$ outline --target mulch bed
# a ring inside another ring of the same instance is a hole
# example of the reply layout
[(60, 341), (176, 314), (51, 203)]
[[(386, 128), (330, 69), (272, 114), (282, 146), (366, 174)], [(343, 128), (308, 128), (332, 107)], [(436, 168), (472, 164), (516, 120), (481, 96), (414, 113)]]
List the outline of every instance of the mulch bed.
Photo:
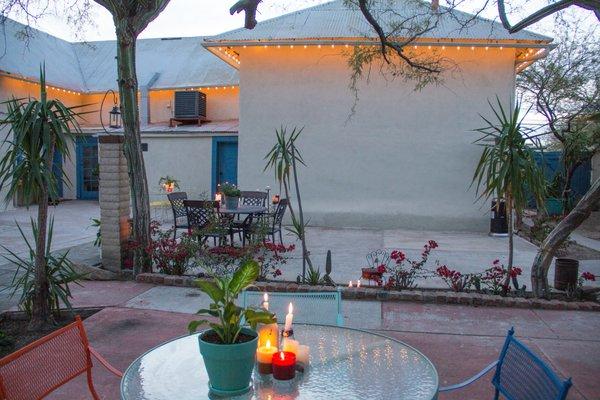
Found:
[[(39, 331), (28, 331), (29, 320), (23, 312), (5, 312), (0, 315), (0, 358), (12, 353), (17, 350), (38, 339), (74, 321), (74, 316), (68, 312), (63, 312), (60, 317), (56, 318), (56, 326)], [(74, 314), (80, 315), (83, 320), (88, 317), (101, 310), (96, 308), (92, 309), (74, 309)]]

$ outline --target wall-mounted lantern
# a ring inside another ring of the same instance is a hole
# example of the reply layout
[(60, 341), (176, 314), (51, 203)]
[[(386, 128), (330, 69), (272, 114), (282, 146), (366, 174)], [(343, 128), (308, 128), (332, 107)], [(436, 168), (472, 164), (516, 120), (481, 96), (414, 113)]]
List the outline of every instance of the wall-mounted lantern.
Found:
[(116, 93), (112, 89), (108, 89), (104, 95), (100, 108), (100, 122), (104, 131), (108, 133), (104, 124), (103, 119), (103, 109), (104, 103), (108, 95), (111, 94), (113, 95), (113, 106), (109, 113), (109, 127), (115, 129), (121, 128), (121, 120), (122, 122), (120, 108), (118, 103)]

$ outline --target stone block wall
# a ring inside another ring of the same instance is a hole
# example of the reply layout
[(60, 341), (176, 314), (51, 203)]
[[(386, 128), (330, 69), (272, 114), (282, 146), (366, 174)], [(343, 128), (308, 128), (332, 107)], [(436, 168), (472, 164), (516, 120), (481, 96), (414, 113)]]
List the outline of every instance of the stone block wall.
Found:
[(99, 160), (100, 180), (99, 197), (102, 240), (102, 264), (105, 269), (116, 272), (121, 272), (125, 251), (125, 246), (129, 237), (130, 200), (129, 181), (126, 160), (123, 151), (123, 135), (108, 135), (99, 137)]

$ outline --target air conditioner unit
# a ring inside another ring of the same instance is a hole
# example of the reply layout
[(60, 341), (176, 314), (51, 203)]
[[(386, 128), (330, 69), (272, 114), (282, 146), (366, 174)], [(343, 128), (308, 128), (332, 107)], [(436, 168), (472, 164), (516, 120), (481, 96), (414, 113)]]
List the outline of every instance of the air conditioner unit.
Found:
[(198, 91), (176, 91), (175, 96), (174, 119), (206, 119), (206, 94)]

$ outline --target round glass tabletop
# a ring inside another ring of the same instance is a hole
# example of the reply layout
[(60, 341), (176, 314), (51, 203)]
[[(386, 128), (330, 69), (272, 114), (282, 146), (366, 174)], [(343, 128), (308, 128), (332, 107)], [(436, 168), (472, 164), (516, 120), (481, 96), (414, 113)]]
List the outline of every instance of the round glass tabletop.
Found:
[[(429, 400), (437, 398), (438, 376), (434, 365), (419, 351), (399, 341), (378, 334), (352, 329), (327, 326), (294, 324), (294, 338), (310, 347), (310, 367), (303, 373), (298, 373), (293, 382), (280, 382), (259, 375), (255, 368), (253, 375), (253, 388), (246, 394), (234, 398), (239, 400), (326, 399), (362, 399)], [(128, 367), (121, 381), (121, 400), (194, 400), (219, 398), (209, 395), (208, 378), (198, 346), (198, 333), (164, 343), (140, 356)]]

